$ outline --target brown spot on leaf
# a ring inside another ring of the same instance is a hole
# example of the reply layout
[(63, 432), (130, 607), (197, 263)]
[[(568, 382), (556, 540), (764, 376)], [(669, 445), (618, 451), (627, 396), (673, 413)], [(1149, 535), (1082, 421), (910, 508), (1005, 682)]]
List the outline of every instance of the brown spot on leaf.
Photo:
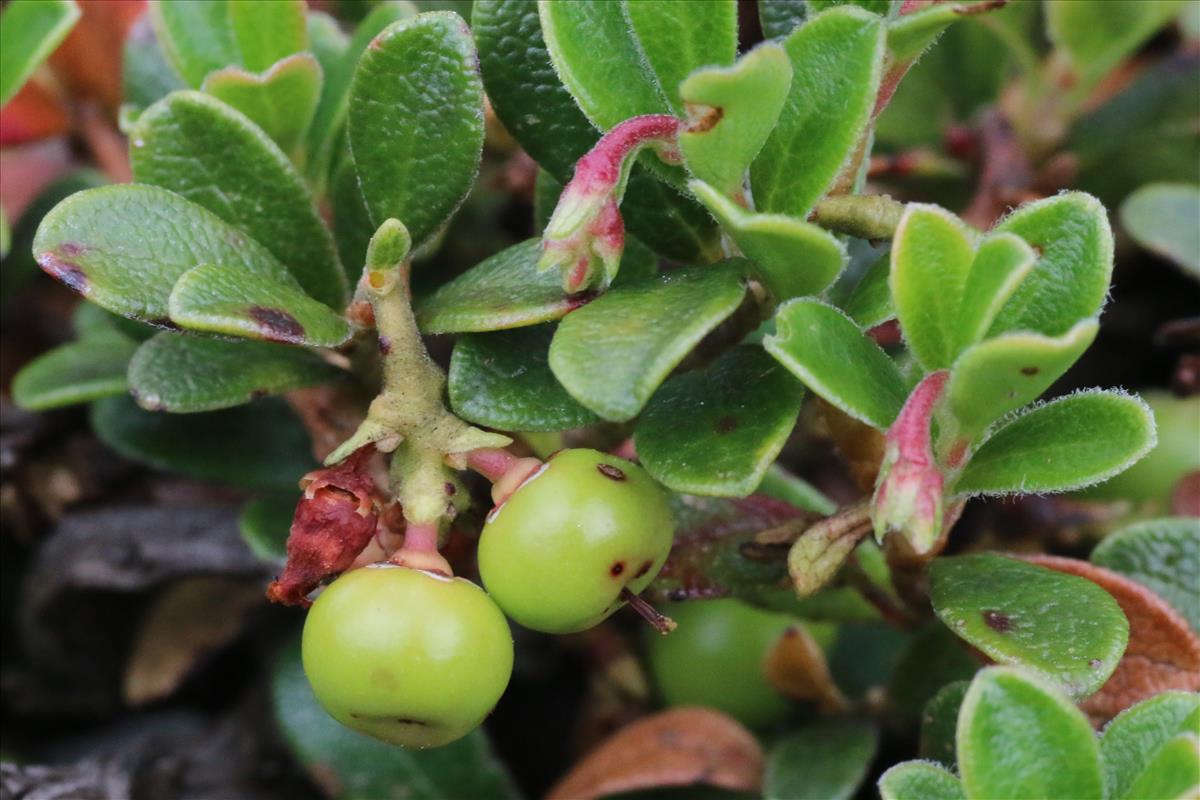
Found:
[(56, 253), (52, 251), (46, 251), (39, 255), (36, 260), (43, 271), (70, 289), (85, 296), (88, 292), (88, 279), (82, 268), (77, 264), (64, 260)]
[(278, 309), (255, 305), (248, 309), (249, 316), (258, 324), (260, 331), (266, 340), (297, 344), (303, 342), (305, 331), (304, 327), (288, 312)]
[(1025, 376), (1032, 376), (1036, 375), (1040, 372), (1040, 368), (1036, 366), (1028, 366), (1020, 368), (1020, 373)]
[(89, 249), (85, 245), (69, 242), (64, 242), (58, 246), (58, 252), (62, 255), (68, 257), (76, 257), (85, 253)]
[(715, 432), (719, 435), (723, 435), (731, 433), (737, 430), (739, 426), (737, 418), (731, 415), (727, 415), (718, 420), (714, 427)]
[(453, 482), (446, 481), (444, 485), (444, 490), (447, 496), (453, 496), (457, 493), (457, 489)]
[(981, 614), (986, 625), (993, 630), (999, 633), (1006, 633), (1011, 631), (1015, 626), (1011, 618), (1007, 615), (1001, 612), (994, 610), (984, 610)]
[(638, 720), (622, 728), (590, 752), (547, 794), (547, 800), (590, 800), (607, 795), (661, 787), (678, 787), (705, 784), (739, 792), (758, 792), (764, 767), (762, 750), (754, 736), (732, 719), (715, 711), (701, 708), (681, 708), (658, 713)]
[(1129, 639), (1124, 653), (1114, 672), (1101, 689), (1079, 704), (1097, 726), (1101, 725), (1130, 706), (1167, 690), (1200, 691), (1200, 640), (1180, 614), (1150, 589), (1124, 576), (1084, 561), (1060, 557), (1038, 555), (1024, 557), (1026, 561), (1093, 581), (1114, 597), (1129, 622)]
[(724, 116), (724, 109), (719, 106), (708, 106), (696, 104), (687, 104), (686, 109), (688, 116), (687, 133), (702, 133), (707, 132), (716, 126)]
[(617, 467), (609, 464), (602, 463), (597, 465), (597, 470), (605, 477), (615, 481), (624, 481), (626, 477), (625, 473)]

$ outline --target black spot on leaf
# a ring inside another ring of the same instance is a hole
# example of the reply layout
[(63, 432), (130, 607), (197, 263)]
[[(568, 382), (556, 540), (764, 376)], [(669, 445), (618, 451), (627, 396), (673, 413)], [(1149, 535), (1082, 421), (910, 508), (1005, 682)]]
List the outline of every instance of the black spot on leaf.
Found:
[(981, 614), (986, 625), (993, 630), (999, 633), (1006, 633), (1011, 631), (1015, 626), (1013, 622), (1009, 616), (999, 611), (993, 610), (984, 610)]
[(256, 322), (265, 339), (286, 343), (302, 343), (305, 335), (305, 329), (291, 314), (283, 310), (255, 305), (248, 309), (249, 316)]

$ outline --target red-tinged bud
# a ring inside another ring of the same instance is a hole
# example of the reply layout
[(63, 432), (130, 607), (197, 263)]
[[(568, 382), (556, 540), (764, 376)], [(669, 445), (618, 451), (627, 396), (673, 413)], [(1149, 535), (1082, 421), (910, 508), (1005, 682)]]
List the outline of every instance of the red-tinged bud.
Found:
[(302, 477), (300, 484), (305, 493), (297, 506), (287, 544), (287, 560), (283, 574), (268, 587), (267, 595), (272, 601), (288, 605), (310, 606), (307, 596), (323, 582), (348, 569), (375, 534), (379, 517), (380, 500), (375, 483), (370, 473), (370, 460), (374, 453), (374, 445), (365, 445), (332, 467), (315, 470)]
[(607, 286), (617, 274), (624, 246), (624, 225), (619, 208), (630, 169), (637, 153), (645, 146), (653, 146), (664, 161), (677, 164), (680, 160), (676, 137), (685, 122), (669, 115), (648, 115), (629, 119), (615, 127), (602, 137), (592, 150), (577, 162), (573, 178), (565, 188), (543, 235), (543, 254), (538, 267), (543, 270), (557, 267), (562, 271), (564, 290), (572, 295), (590, 288)]
[(880, 540), (887, 531), (897, 531), (907, 539), (917, 554), (929, 553), (941, 535), (944, 509), (944, 476), (933, 454), (931, 438), (931, 417), (944, 389), (949, 373), (943, 370), (928, 374), (913, 391), (887, 434), (884, 455), (872, 504), (872, 514), (876, 535)]

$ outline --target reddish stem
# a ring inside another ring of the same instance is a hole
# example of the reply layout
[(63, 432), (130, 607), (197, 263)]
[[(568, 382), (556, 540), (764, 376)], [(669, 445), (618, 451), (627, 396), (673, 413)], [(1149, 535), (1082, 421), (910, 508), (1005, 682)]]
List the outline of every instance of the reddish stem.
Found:
[(501, 448), (481, 448), (468, 452), (467, 457), (467, 466), (484, 477), (490, 482), (495, 483), (521, 459)]
[(670, 634), (677, 626), (677, 622), (664, 615), (639, 596), (634, 593), (626, 586), (621, 590), (620, 599), (625, 602), (662, 635)]

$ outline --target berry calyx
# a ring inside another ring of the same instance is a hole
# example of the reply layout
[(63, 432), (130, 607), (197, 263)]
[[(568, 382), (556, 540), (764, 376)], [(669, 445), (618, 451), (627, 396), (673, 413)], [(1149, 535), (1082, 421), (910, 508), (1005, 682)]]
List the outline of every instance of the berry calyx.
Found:
[(483, 583), (494, 600), (517, 623), (536, 630), (560, 634), (583, 630), (601, 622), (623, 604), (622, 591), (638, 595), (657, 575), (669, 553), (675, 527), (665, 492), (641, 467), (623, 459), (587, 448), (562, 451), (516, 489), (508, 500), (489, 514), (479, 544), (479, 569)]
[(467, 580), (389, 564), (378, 564), (346, 572), (321, 593), (310, 610), (303, 630), (302, 655), (304, 669), (318, 701), (335, 719), (350, 728), (390, 743), (413, 748), (438, 747), (462, 737), (480, 724), (500, 698), (510, 678), (513, 661), (513, 644), (508, 624), (500, 610), (478, 586)]

